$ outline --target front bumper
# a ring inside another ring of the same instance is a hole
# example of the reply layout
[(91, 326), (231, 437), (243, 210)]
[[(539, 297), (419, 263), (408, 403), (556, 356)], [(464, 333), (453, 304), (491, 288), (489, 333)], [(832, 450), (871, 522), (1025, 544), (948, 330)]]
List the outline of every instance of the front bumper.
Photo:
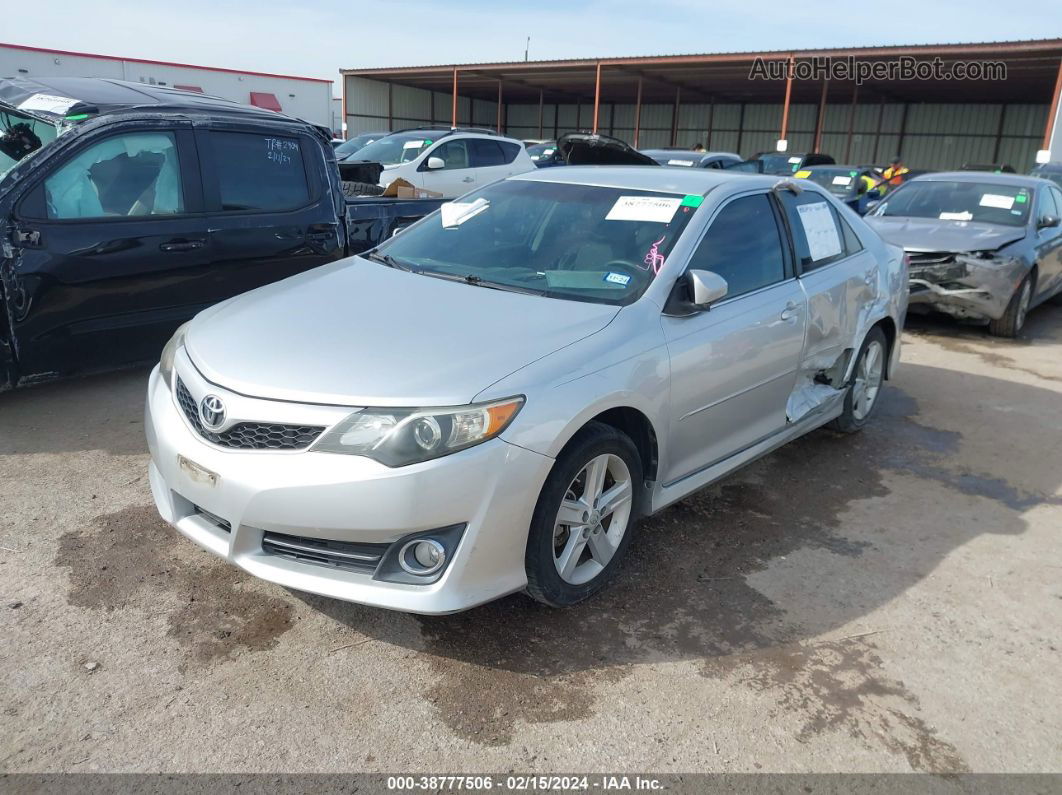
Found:
[[(287, 452), (227, 450), (209, 443), (191, 429), (156, 366), (149, 378), (145, 423), (151, 457), (149, 476), (153, 496), (162, 518), (191, 540), (257, 577), (298, 590), (355, 602), (414, 613), (443, 614), (465, 609), (526, 587), (524, 556), (531, 515), (553, 459), (496, 439), (444, 458), (394, 469), (364, 457), (306, 451)], [(264, 533), (357, 543), (388, 544), (412, 533), (459, 524), (467, 526), (441, 577), (433, 584), (415, 585), (377, 581), (368, 573), (285, 557), (263, 550)], [(179, 464), (179, 455), (217, 476), (213, 479)], [(239, 405), (240, 397), (212, 384), (209, 391)]]
[(1015, 290), (1028, 271), (1021, 260), (987, 258), (958, 254), (941, 263), (921, 265), (913, 262), (910, 269), (910, 288), (909, 305), (914, 308), (920, 305), (940, 311), (961, 319), (980, 320), (998, 319), (1003, 315)]

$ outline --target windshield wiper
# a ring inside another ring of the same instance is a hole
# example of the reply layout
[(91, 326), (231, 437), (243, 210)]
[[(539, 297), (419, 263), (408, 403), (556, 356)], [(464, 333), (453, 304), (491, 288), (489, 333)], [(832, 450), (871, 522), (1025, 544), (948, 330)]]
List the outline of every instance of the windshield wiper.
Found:
[(362, 256), (367, 259), (381, 263), (393, 268), (410, 272), (420, 272), (392, 256), (385, 253), (381, 253), (374, 250)]
[(525, 288), (506, 283), (488, 280), (474, 274), (460, 275), (428, 270), (418, 271), (423, 275), (430, 276), (450, 281), (460, 282), (474, 286), (529, 295), (546, 295), (546, 291), (533, 288)]

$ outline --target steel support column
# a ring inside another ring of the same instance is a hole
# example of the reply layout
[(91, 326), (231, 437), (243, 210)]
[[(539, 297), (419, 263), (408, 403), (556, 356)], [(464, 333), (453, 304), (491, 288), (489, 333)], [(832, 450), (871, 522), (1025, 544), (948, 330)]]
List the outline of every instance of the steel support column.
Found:
[(393, 131), (394, 127), (393, 120), (393, 83), (388, 82), (388, 131)]
[(709, 98), (708, 120), (707, 124), (705, 148), (710, 151), (711, 150), (712, 128), (714, 124), (714, 95)]
[(847, 135), (845, 155), (844, 163), (850, 163), (851, 159), (851, 149), (854, 127), (855, 116), (858, 97), (858, 93), (859, 85), (854, 85), (852, 100), (850, 107), (849, 120)]
[(1060, 110), (1060, 97), (1062, 97), (1062, 60), (1060, 63), (1055, 85), (1052, 99), (1048, 114), (1043, 142), (1042, 149), (1047, 150), (1051, 148), (1052, 139), (1055, 132), (1055, 123)]
[(676, 86), (675, 97), (673, 108), (673, 113), (670, 146), (677, 146), (677, 136), (681, 94), (681, 88)]
[(497, 101), (497, 107), (496, 130), (500, 136), (502, 133), (502, 113), (503, 91), (503, 83), (499, 78), (498, 82)]
[(904, 103), (903, 108), (899, 133), (896, 151), (893, 156), (902, 157), (904, 139), (906, 131), (907, 122), (909, 107), (909, 103)]
[(879, 103), (879, 110), (876, 127), (873, 154), (871, 162), (877, 164), (879, 155), (879, 147), (883, 121), (885, 102), (885, 97), (882, 96)]
[(786, 77), (786, 85), (780, 134), (779, 138), (786, 141), (791, 93), (793, 74), (795, 66), (795, 61), (794, 57), (791, 53), (788, 60), (788, 65)]
[(638, 77), (634, 123), (633, 144), (634, 148), (638, 148), (639, 142), (640, 121), (643, 81), (642, 77)]
[(540, 89), (539, 96), (538, 130), (538, 138), (541, 139), (543, 135), (544, 91)]
[(601, 65), (599, 61), (596, 66), (595, 89), (593, 120), (593, 126), (592, 131), (595, 135), (598, 131), (601, 83)]
[(1006, 113), (1008, 105), (1005, 103), (1001, 105), (999, 120), (997, 127), (992, 160), (993, 163), (1000, 163), (1000, 153), (1003, 134), (1005, 126)]
[(456, 66), (453, 67), (452, 92), (452, 127), (457, 128), (458, 95), (458, 70)]
[(814, 154), (821, 152), (821, 145), (826, 107), (828, 80), (823, 80), (814, 138), (813, 149)]

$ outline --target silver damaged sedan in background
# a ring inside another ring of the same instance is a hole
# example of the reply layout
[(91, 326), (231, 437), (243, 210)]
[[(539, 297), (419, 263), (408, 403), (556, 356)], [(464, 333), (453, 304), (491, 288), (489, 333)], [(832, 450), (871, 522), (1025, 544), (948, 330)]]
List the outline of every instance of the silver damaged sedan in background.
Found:
[(497, 182), (450, 203), (364, 256), (330, 264), (215, 305), (178, 330), (149, 379), (146, 424), (151, 455), (150, 482), (160, 514), (182, 534), (254, 575), (295, 589), (392, 609), (431, 614), (458, 611), (519, 590), (551, 606), (571, 605), (600, 590), (617, 570), (633, 537), (636, 522), (781, 445), (826, 423), (843, 432), (865, 425), (899, 359), (899, 336), (906, 310), (907, 274), (900, 249), (886, 244), (857, 217), (814, 184), (708, 170), (594, 166), (539, 170)]

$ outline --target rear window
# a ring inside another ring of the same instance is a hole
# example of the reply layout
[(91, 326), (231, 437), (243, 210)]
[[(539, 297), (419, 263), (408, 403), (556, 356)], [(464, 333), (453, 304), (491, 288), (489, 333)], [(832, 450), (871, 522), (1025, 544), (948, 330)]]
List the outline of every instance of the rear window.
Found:
[(211, 136), (215, 162), (214, 166), (222, 211), (284, 211), (298, 208), (309, 202), (309, 191), (299, 138), (243, 133), (227, 133), (215, 132)]

